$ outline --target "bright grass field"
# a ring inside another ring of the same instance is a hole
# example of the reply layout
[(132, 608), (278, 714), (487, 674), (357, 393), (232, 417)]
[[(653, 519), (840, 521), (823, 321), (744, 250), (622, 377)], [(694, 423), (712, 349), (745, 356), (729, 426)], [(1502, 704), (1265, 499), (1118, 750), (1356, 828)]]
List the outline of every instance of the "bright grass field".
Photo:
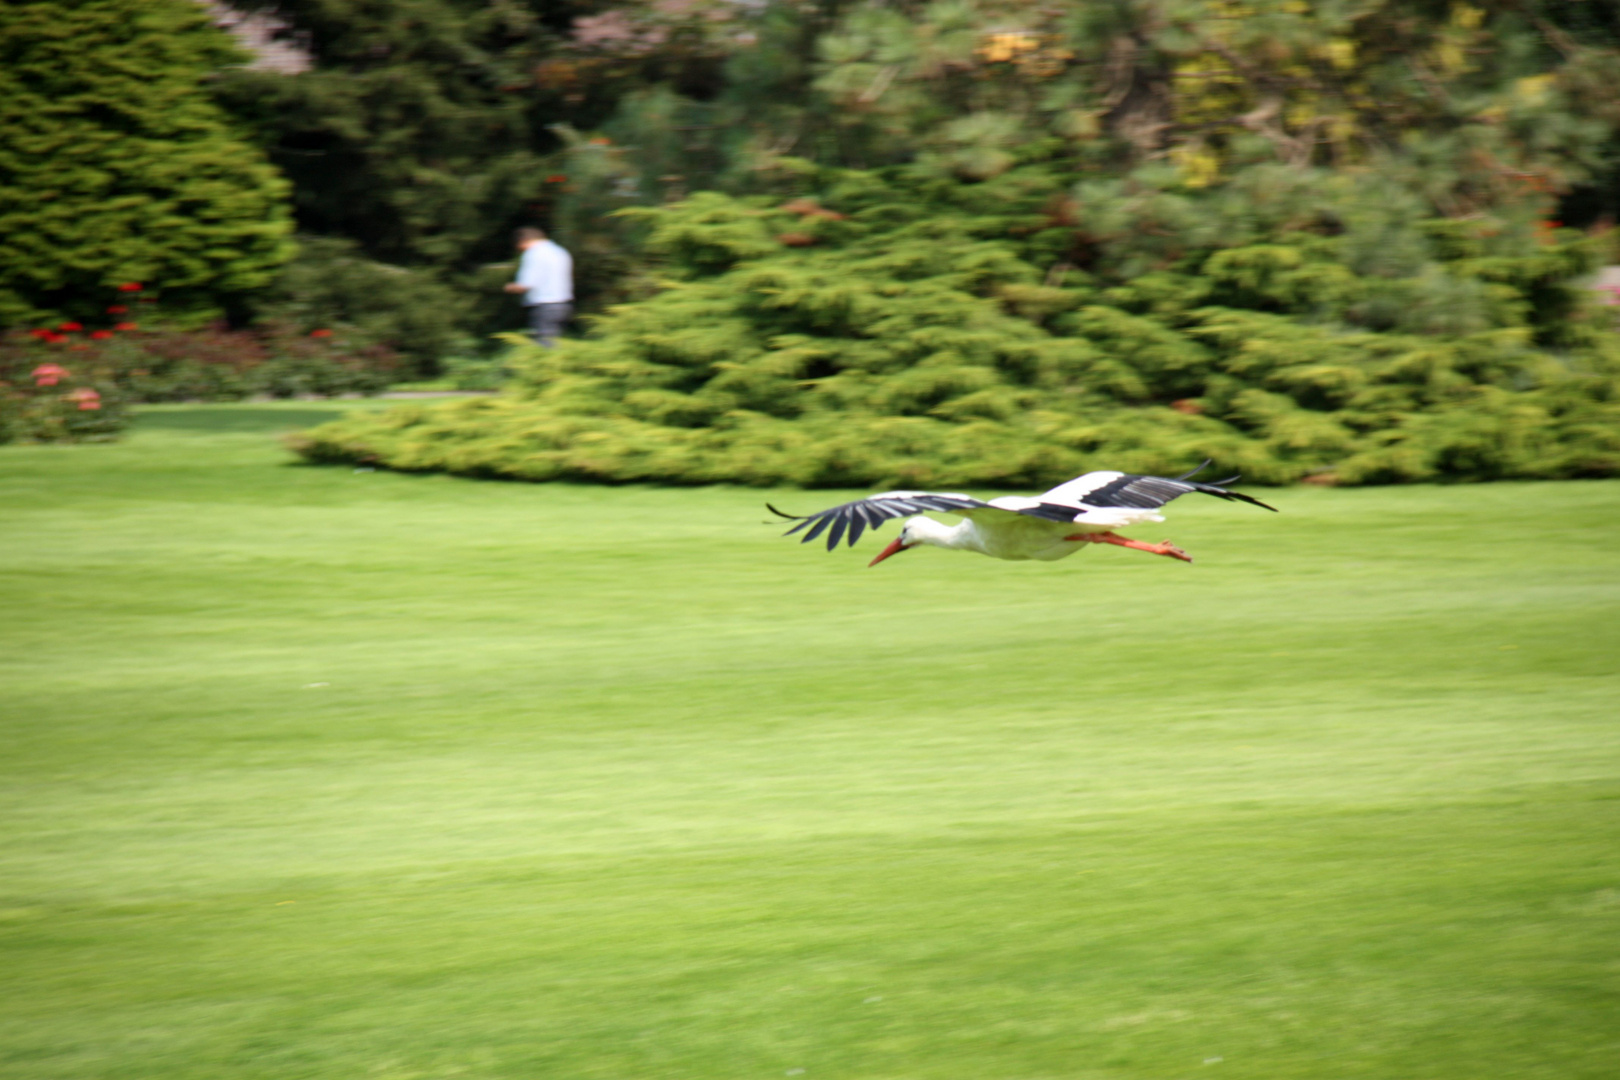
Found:
[(1139, 538), (1176, 540), (1196, 565), (1113, 548), (1027, 565), (925, 548), (864, 568), (894, 526), (836, 556), (780, 538), (761, 503), (816, 510), (841, 493), (536, 486), (297, 466), (272, 433), (323, 419), (340, 405), (151, 407), (123, 445), (0, 448), (0, 1077), (248, 1080), (869, 1078), (873, 1080), (1615, 1078), (1620, 1056), (1620, 482), (1261, 492), (1281, 514), (1189, 496)]

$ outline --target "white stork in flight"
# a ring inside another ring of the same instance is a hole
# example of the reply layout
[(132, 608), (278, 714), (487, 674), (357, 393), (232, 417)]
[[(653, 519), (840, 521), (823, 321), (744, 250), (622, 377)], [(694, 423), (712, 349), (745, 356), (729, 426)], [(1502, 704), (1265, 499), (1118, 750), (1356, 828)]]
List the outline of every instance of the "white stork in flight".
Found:
[(1093, 543), (1111, 544), (1191, 562), (1190, 556), (1169, 541), (1153, 544), (1121, 537), (1110, 530), (1165, 520), (1157, 510), (1181, 495), (1194, 492), (1245, 502), (1274, 511), (1274, 507), (1221, 486), (1238, 480), (1236, 476), (1212, 484), (1191, 480), (1207, 463), (1176, 479), (1137, 475), (1111, 471), (1090, 472), (1035, 497), (1002, 496), (986, 502), (963, 494), (910, 491), (885, 492), (803, 516), (786, 514), (767, 503), (767, 509), (781, 517), (799, 522), (783, 535), (791, 535), (808, 527), (801, 542), (809, 542), (826, 530), (830, 552), (846, 534), (852, 547), (868, 526), (875, 529), (888, 519), (932, 511), (957, 515), (965, 520), (951, 527), (924, 516), (909, 517), (898, 536), (869, 563), (869, 567), (918, 544), (973, 551), (1002, 559), (1055, 561)]

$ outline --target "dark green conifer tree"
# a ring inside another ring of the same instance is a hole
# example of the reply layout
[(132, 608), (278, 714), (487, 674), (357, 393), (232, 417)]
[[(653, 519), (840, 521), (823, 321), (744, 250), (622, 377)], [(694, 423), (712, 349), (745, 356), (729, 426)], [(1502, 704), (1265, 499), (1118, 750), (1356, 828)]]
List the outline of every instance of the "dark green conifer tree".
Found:
[(260, 130), (276, 164), (293, 180), (300, 230), (355, 240), (373, 258), (396, 264), (455, 268), (508, 254), (498, 233), (524, 216), (526, 206), (542, 191), (545, 174), (539, 155), (556, 143), (544, 125), (561, 118), (555, 101), (535, 94), (534, 69), (571, 19), (570, 6), (474, 0), (287, 0), (270, 6), (312, 58), (312, 70), (293, 75), (241, 69), (223, 81), (222, 99)]
[[(596, 5), (542, 0), (236, 0), (238, 10), (271, 10), (290, 38), (310, 54), (312, 69), (295, 75), (243, 69), (226, 76), (219, 89), (221, 100), (258, 132), (272, 159), (292, 181), (299, 231), (311, 238), (295, 267), (261, 300), (261, 311), (297, 317), (321, 309), (333, 320), (372, 330), (430, 372), (447, 353), (474, 346), (474, 338), (521, 323), (521, 310), (498, 286), (511, 271), (511, 232), (517, 225), (553, 226), (560, 183), (552, 156), (566, 144), (556, 125), (590, 128), (606, 118), (629, 75), (597, 70), (580, 79), (576, 65), (549, 66), (576, 19)], [(622, 270), (622, 253), (581, 261), (584, 292), (595, 293), (597, 277)]]
[(222, 67), (244, 59), (193, 0), (26, 0), (0, 5), (0, 323), (98, 313), (117, 284), (139, 282), (161, 291), (167, 313), (215, 315), (266, 284), (292, 252), (286, 183), (213, 100), (206, 82)]

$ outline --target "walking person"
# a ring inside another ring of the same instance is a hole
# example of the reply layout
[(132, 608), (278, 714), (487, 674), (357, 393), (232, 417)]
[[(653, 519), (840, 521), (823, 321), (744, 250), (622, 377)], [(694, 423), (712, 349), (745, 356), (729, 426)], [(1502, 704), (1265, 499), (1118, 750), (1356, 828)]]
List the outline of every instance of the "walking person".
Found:
[(538, 228), (526, 227), (515, 230), (515, 245), (521, 256), (516, 279), (505, 286), (505, 292), (523, 295), (529, 327), (536, 341), (544, 347), (553, 347), (572, 313), (573, 303), (572, 258), (568, 251), (552, 241)]

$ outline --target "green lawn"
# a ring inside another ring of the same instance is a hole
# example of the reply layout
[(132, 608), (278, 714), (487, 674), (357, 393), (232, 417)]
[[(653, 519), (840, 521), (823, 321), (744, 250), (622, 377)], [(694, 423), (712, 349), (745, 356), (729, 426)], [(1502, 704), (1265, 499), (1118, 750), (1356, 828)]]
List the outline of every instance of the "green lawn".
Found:
[(922, 549), (866, 570), (875, 543), (833, 554), (780, 539), (760, 504), (817, 509), (834, 494), (514, 485), (293, 465), (270, 433), (325, 418), (336, 405), (152, 407), (125, 444), (0, 449), (0, 1076), (11, 1078), (465, 1078), (1005, 1080), (1167, 1078), (1614, 1078), (1620, 1062), (1620, 482), (1270, 492), (1280, 514), (1190, 497), (1141, 538), (1181, 543), (1197, 565), (1107, 548), (1047, 566)]

